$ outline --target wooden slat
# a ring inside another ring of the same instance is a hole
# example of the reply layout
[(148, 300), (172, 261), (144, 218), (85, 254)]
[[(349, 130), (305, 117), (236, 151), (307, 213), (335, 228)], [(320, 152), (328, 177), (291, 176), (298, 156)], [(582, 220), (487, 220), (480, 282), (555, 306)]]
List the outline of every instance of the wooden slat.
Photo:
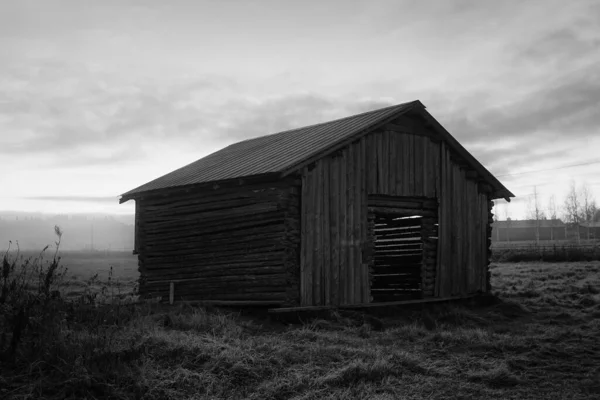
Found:
[(356, 303), (354, 287), (355, 274), (354, 276), (355, 266), (354, 236), (355, 230), (355, 211), (354, 211), (356, 199), (354, 194), (356, 167), (356, 146), (350, 146), (349, 151), (347, 178), (347, 190), (348, 194), (347, 213), (348, 220), (347, 233), (348, 261), (346, 268), (347, 274), (345, 283), (348, 303)]
[(323, 260), (322, 269), (322, 279), (324, 303), (326, 305), (331, 305), (331, 293), (330, 289), (332, 268), (331, 270), (331, 248), (330, 244), (331, 234), (330, 207), (331, 198), (330, 191), (330, 158), (326, 157), (320, 161), (323, 166), (323, 177), (321, 198), (323, 211), (321, 221), (321, 228), (323, 233), (322, 238), (322, 245), (321, 252)]
[(337, 289), (339, 293), (339, 300), (340, 304), (348, 304), (348, 295), (346, 285), (347, 280), (348, 252), (347, 239), (348, 241), (348, 216), (347, 212), (348, 208), (347, 178), (348, 168), (349, 151), (347, 148), (343, 153), (340, 163), (341, 168), (339, 181), (340, 185), (340, 204), (338, 212), (340, 219), (340, 228), (339, 232), (340, 236), (339, 243), (340, 254), (339, 271), (339, 280)]
[(322, 219), (323, 209), (322, 192), (324, 176), (323, 165), (321, 162), (316, 162), (315, 171), (316, 178), (315, 187), (313, 194), (313, 200), (312, 204), (315, 206), (314, 223), (313, 221), (314, 231), (314, 260), (313, 295), (314, 300), (313, 304), (318, 305), (324, 305), (322, 294), (323, 264), (322, 244), (323, 240)]
[(447, 200), (445, 190), (445, 179), (446, 174), (445, 157), (445, 147), (443, 143), (440, 144), (440, 159), (438, 177), (436, 184), (438, 192), (439, 202), (439, 210), (438, 247), (439, 249), (436, 263), (437, 267), (436, 272), (436, 279), (434, 291), (436, 297), (442, 297), (446, 295), (444, 291), (443, 281), (446, 279), (445, 272), (446, 258), (445, 260), (447, 246), (446, 235), (447, 228), (446, 224), (447, 220), (446, 208)]
[(331, 300), (331, 304), (336, 305), (340, 305), (339, 288), (340, 248), (340, 171), (341, 157), (336, 157), (331, 164), (331, 179), (330, 183), (331, 187), (329, 205), (329, 213), (331, 221), (331, 262), (330, 267), (331, 279), (329, 284)]
[(312, 246), (312, 235), (308, 235), (312, 230), (312, 219), (310, 213), (312, 194), (309, 186), (311, 174), (306, 166), (302, 176), (302, 197), (301, 206), (302, 210), (301, 237), (301, 292), (302, 290), (301, 303), (304, 306), (313, 306), (312, 283), (312, 258), (313, 253)]
[(367, 141), (364, 136), (360, 141), (360, 169), (359, 182), (360, 186), (359, 190), (360, 202), (361, 202), (358, 215), (359, 215), (361, 223), (360, 230), (361, 246), (360, 251), (361, 261), (360, 265), (361, 269), (360, 285), (361, 289), (360, 303), (364, 303), (369, 302), (370, 296), (369, 271), (369, 260), (363, 259), (363, 250), (369, 246), (368, 229), (368, 212), (367, 208), (368, 198), (366, 186), (367, 162)]
[(383, 145), (383, 133), (376, 133), (375, 136), (376, 148), (377, 170), (377, 182), (376, 193), (385, 193), (383, 188), (384, 184), (383, 179), (384, 181), (384, 168)]
[(422, 146), (421, 145), (423, 138), (413, 135), (413, 151), (414, 179), (414, 194), (417, 196), (423, 196), (423, 175), (424, 165), (422, 156), (423, 154)]
[(368, 193), (378, 193), (378, 167), (377, 148), (376, 135), (369, 135), (367, 138), (367, 149), (369, 156), (369, 164), (367, 181), (368, 189)]

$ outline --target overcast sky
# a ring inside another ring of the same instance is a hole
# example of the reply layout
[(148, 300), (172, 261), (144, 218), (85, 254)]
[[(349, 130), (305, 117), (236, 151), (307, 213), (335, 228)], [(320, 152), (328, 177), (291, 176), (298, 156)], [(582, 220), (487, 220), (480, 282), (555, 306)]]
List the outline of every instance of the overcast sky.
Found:
[[(0, 210), (132, 213), (134, 202), (118, 205), (118, 195), (239, 140), (417, 99), (477, 158), (516, 195), (512, 216), (522, 216), (525, 201), (536, 185), (543, 198), (553, 193), (561, 200), (571, 178), (587, 183), (600, 198), (600, 1), (556, 1), (348, 1), (172, 1), (54, 1), (0, 1)], [(520, 174), (584, 163), (589, 165), (525, 174)]]

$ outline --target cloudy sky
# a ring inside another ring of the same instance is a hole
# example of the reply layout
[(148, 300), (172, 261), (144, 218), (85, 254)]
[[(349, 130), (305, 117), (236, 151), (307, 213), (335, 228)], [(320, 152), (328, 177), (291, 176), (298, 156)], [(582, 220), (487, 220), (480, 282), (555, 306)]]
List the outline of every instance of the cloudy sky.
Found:
[(0, 210), (131, 213), (134, 202), (118, 205), (118, 195), (238, 140), (417, 99), (484, 165), (519, 196), (511, 206), (513, 218), (522, 216), (534, 184), (543, 199), (554, 193), (561, 200), (571, 179), (586, 183), (600, 199), (600, 5), (596, 0), (483, 1), (479, 0), (425, 1), (274, 1), (124, 0), (114, 1), (0, 0)]

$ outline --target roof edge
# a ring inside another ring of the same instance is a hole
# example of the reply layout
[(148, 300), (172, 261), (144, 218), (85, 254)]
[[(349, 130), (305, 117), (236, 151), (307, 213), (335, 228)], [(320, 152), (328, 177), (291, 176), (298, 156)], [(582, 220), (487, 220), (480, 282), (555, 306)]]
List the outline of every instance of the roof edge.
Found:
[(419, 113), (423, 116), (451, 147), (453, 149), (458, 152), (460, 156), (465, 158), (465, 159), (476, 171), (482, 175), (485, 180), (492, 185), (495, 190), (492, 194), (494, 199), (503, 198), (510, 203), (510, 197), (517, 197), (509, 190), (466, 149), (460, 143), (451, 133), (424, 108), (418, 109)]
[(134, 189), (123, 194), (119, 200), (119, 204), (122, 204), (130, 200), (136, 200), (141, 197), (159, 195), (165, 195), (180, 192), (186, 192), (205, 189), (211, 186), (218, 185), (234, 186), (234, 183), (239, 186), (249, 183), (256, 183), (274, 181), (280, 180), (279, 173), (263, 173), (265, 174), (251, 175), (219, 180), (175, 186), (153, 189), (132, 193)]

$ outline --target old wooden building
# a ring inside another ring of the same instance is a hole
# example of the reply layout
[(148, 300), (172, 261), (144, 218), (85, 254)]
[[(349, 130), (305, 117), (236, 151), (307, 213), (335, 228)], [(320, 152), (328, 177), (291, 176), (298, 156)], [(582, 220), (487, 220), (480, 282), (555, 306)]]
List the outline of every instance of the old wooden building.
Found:
[(243, 141), (229, 146), (122, 195), (121, 202), (136, 200), (135, 251), (138, 255), (142, 295), (167, 297), (173, 286), (175, 299), (305, 306), (361, 304), (470, 295), (489, 291), (489, 261), (493, 199), (514, 196), (429, 114), (421, 102), (414, 101), (332, 121)]

